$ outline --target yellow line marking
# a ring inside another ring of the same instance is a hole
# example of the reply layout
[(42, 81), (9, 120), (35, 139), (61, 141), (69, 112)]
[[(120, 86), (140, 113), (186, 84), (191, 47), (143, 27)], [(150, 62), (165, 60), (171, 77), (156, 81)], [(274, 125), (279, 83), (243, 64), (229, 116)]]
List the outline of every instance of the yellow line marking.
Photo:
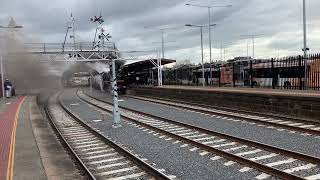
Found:
[[(18, 110), (16, 114), (15, 120), (14, 133), (12, 147), (13, 148), (11, 158), (11, 165), (10, 180), (14, 179), (13, 178), (13, 171), (14, 165), (15, 149), (16, 136), (16, 132), (18, 121), (19, 113), (21, 104), (20, 103)], [(24, 100), (23, 98), (22, 103)]]
[(26, 98), (27, 97), (23, 97), (22, 101), (19, 103), (15, 116), (14, 123), (11, 136), (10, 150), (9, 155), (8, 165), (7, 169), (7, 173), (6, 180), (11, 180), (13, 179), (13, 175), (14, 159), (15, 150), (16, 132), (18, 120), (19, 115), (21, 107), (23, 103)]
[[(12, 145), (12, 141), (10, 144), (9, 156), (7, 170), (6, 176), (6, 180), (9, 180), (9, 175), (11, 164), (11, 159)], [(11, 137), (13, 136), (13, 132), (12, 130)]]

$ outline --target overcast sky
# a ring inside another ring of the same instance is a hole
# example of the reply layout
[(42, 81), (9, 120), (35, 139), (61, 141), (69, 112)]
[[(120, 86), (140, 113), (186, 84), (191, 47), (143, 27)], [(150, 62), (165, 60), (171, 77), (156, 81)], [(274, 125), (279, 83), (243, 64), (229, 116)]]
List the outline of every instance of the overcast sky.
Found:
[[(105, 21), (104, 26), (113, 37), (111, 41), (115, 41), (120, 50), (145, 50), (160, 49), (161, 45), (155, 42), (161, 42), (161, 34), (159, 30), (145, 29), (144, 26), (163, 27), (171, 27), (178, 28), (165, 31), (165, 41), (174, 41), (165, 45), (165, 56), (180, 61), (187, 59), (196, 62), (200, 62), (200, 33), (199, 28), (184, 27), (184, 24), (189, 23), (200, 25), (208, 24), (208, 14), (205, 8), (185, 6), (185, 3), (189, 3), (213, 6), (233, 4), (231, 8), (213, 8), (212, 22), (218, 25), (212, 29), (213, 59), (220, 58), (220, 44), (225, 48), (225, 54), (227, 59), (237, 56), (246, 56), (247, 42), (249, 43), (249, 55), (252, 55), (252, 41), (240, 36), (244, 34), (264, 34), (256, 39), (256, 57), (263, 58), (302, 54), (302, 0), (280, 0), (274, 1), (258, 0), (140, 0), (40, 0), (1, 0), (0, 9), (0, 24), (6, 24), (10, 16), (14, 17), (17, 23), (24, 26), (23, 32), (29, 41), (48, 42), (63, 42), (66, 24), (71, 11), (76, 18), (77, 40), (92, 42), (96, 25), (90, 22), (90, 17), (97, 15), (101, 12)], [(320, 0), (307, 0), (308, 45), (313, 53), (320, 52), (320, 15), (319, 10)], [(208, 38), (208, 30), (204, 28), (204, 36), (205, 60), (209, 61)]]

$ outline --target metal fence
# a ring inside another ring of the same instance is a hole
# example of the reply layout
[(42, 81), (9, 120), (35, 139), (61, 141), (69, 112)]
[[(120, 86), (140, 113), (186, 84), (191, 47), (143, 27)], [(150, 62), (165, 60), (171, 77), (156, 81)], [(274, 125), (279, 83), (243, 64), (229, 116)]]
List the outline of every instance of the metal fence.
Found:
[(221, 87), (225, 86), (236, 87), (248, 87), (255, 88), (259, 87), (263, 88), (284, 89), (295, 89), (300, 90), (307, 89), (320, 90), (320, 54), (311, 54), (305, 59), (301, 56), (293, 56), (284, 58), (255, 60), (251, 59), (235, 59), (224, 63), (211, 65), (209, 64), (205, 64), (204, 73), (204, 79), (202, 76), (203, 71), (201, 66), (187, 65), (182, 65), (182, 66), (164, 70), (164, 75), (163, 80), (165, 85), (183, 85), (200, 86), (203, 82), (207, 86), (216, 86)]

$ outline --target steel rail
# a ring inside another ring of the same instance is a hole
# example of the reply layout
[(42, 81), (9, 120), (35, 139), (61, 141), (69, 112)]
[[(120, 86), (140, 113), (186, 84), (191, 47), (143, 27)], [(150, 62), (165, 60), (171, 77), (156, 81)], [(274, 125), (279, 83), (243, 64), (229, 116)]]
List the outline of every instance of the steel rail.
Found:
[[(218, 132), (208, 129), (197, 126), (192, 125), (185, 123), (179, 122), (165, 118), (153, 115), (139, 111), (121, 106), (118, 106), (123, 109), (148, 116), (152, 118), (159, 119), (163, 121), (169, 122), (177, 125), (202, 131), (202, 132), (211, 134), (213, 135), (222, 136), (225, 138), (245, 144), (259, 148), (265, 149), (273, 152), (282, 154), (287, 155), (289, 154), (290, 156), (304, 161), (308, 161), (312, 163), (319, 164), (320, 164), (320, 158), (300, 153), (291, 151), (277, 147), (272, 146), (265, 144), (257, 142), (242, 138), (240, 138), (230, 135), (223, 133)], [(112, 103), (97, 98), (86, 94), (88, 96), (98, 101), (100, 101), (111, 105)]]
[[(214, 112), (207, 110), (199, 109), (191, 107), (182, 106), (175, 104), (171, 104), (163, 102), (156, 101), (149, 99), (142, 99), (138, 97), (130, 96), (126, 96), (128, 97), (140, 100), (156, 103), (165, 105), (170, 106), (196, 111), (213, 115), (220, 115), (231, 118), (235, 118), (243, 120), (271, 126), (274, 126), (283, 128), (302, 132), (311, 134), (318, 135), (320, 136), (320, 131), (304, 128), (282, 124), (265, 121), (256, 119), (229, 114), (220, 112)], [(174, 101), (165, 99), (157, 98), (153, 98), (154, 99), (164, 101), (168, 101), (174, 103), (185, 103), (183, 104), (198, 106), (204, 108), (213, 108), (218, 110), (231, 111), (239, 112), (248, 114), (248, 112), (244, 112), (239, 110), (235, 110), (231, 109), (227, 110), (222, 108), (216, 108), (211, 106), (207, 106), (201, 105), (194, 103), (187, 103), (179, 101)], [(303, 123), (308, 123), (305, 125), (318, 125), (320, 128), (320, 123), (312, 121), (306, 121), (302, 120), (290, 119), (290, 121), (300, 122)], [(256, 114), (257, 116), (262, 115), (265, 117), (272, 117), (263, 114), (255, 113), (250, 113), (252, 114)], [(273, 115), (272, 118), (281, 119), (282, 121), (282, 117), (276, 116)], [(152, 97), (144, 97), (146, 98), (150, 98)]]
[[(158, 119), (162, 121), (196, 130), (204, 133), (217, 136), (251, 146), (253, 146), (265, 150), (291, 157), (316, 164), (320, 164), (320, 158), (315, 157), (307, 155), (268, 145), (248, 140), (217, 132), (207, 129), (187, 124), (168, 119), (152, 115), (128, 108), (123, 107), (119, 106), (123, 109), (147, 116), (152, 117), (150, 118)], [(226, 158), (240, 163), (245, 164), (253, 168), (260, 170), (269, 174), (275, 176), (285, 179), (303, 179), (303, 178), (282, 171), (274, 168), (270, 167), (264, 165), (235, 155), (197, 142), (189, 139), (152, 126), (122, 115), (122, 117), (130, 121), (146, 127), (162, 133), (167, 134), (173, 137), (181, 140), (206, 150), (222, 156)], [(78, 96), (82, 100), (102, 110), (107, 111), (111, 113), (112, 111), (105, 108), (101, 107)], [(112, 105), (113, 104), (97, 98), (86, 94), (89, 97), (98, 101), (103, 102), (107, 104)]]
[(80, 158), (67, 141), (63, 136), (59, 129), (53, 120), (53, 119), (50, 112), (49, 113), (48, 105), (48, 101), (44, 106), (44, 111), (46, 116), (50, 123), (52, 128), (58, 136), (61, 141), (67, 148), (69, 152), (71, 152), (72, 157), (74, 158), (81, 167), (84, 173), (89, 179), (96, 180), (96, 179), (94, 176), (83, 162)]
[(103, 135), (95, 130), (87, 124), (78, 116), (65, 106), (62, 101), (60, 95), (59, 98), (59, 103), (64, 110), (74, 119), (80, 123), (81, 125), (94, 134), (101, 140), (105, 142), (105, 143), (109, 145), (113, 148), (118, 152), (136, 164), (143, 170), (145, 171), (157, 179), (166, 180), (170, 180), (170, 178), (168, 176), (161, 172), (156, 169), (133, 154), (127, 150), (118, 145), (114, 142), (108, 139)]

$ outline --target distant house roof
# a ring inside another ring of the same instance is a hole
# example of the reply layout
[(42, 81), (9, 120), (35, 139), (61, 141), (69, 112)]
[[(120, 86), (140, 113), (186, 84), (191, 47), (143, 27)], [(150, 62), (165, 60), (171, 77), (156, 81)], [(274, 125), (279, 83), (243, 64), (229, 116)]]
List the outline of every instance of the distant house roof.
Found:
[[(125, 72), (131, 72), (136, 71), (136, 72), (144, 70), (155, 67), (152, 62), (149, 61), (151, 60), (141, 60), (143, 61), (139, 61), (132, 63), (124, 65), (121, 69)], [(175, 63), (176, 61), (177, 60), (167, 59), (161, 59), (161, 65), (167, 65), (165, 64)], [(157, 59), (152, 59), (153, 61), (157, 63)]]

